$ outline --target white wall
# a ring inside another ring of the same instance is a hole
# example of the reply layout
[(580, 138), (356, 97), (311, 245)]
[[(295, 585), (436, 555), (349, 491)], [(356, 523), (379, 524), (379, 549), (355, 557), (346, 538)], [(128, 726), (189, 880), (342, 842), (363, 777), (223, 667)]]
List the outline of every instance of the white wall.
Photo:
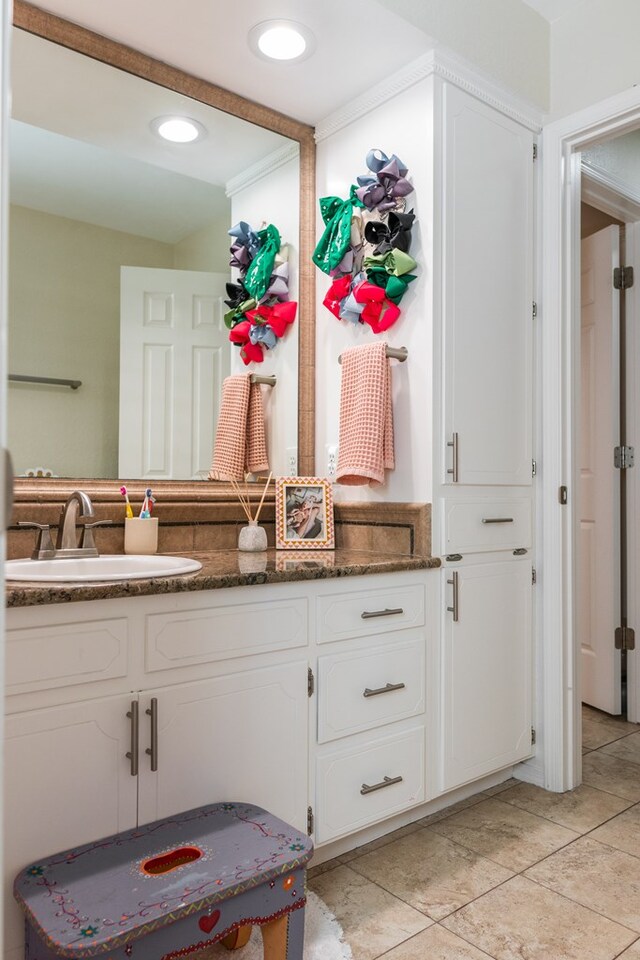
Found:
[[(273, 350), (265, 351), (264, 363), (244, 365), (239, 356), (239, 348), (232, 347), (232, 373), (247, 372), (278, 376), (275, 388), (263, 387), (269, 461), (275, 476), (289, 474), (288, 451), (297, 457), (298, 407), (298, 337), (299, 317), (296, 313), (296, 320)], [(300, 184), (298, 159), (294, 158), (254, 182), (235, 192), (231, 197), (231, 225), (241, 220), (247, 221), (256, 231), (264, 224), (273, 223), (279, 231), (283, 242), (288, 242), (290, 272), (289, 291), (291, 300), (298, 301), (299, 261), (299, 196)]]
[(582, 159), (606, 172), (626, 185), (633, 194), (640, 195), (640, 130), (630, 133), (582, 151)]
[[(370, 148), (379, 148), (389, 155), (396, 153), (407, 166), (415, 189), (407, 199), (407, 209), (414, 208), (416, 215), (410, 252), (417, 262), (417, 280), (412, 283), (400, 304), (401, 316), (385, 334), (377, 338), (368, 326), (338, 320), (321, 304), (331, 280), (317, 270), (316, 357), (316, 472), (321, 476), (327, 473), (327, 445), (338, 445), (339, 431), (340, 373), (338, 358), (344, 348), (382, 338), (393, 346), (406, 346), (410, 354), (405, 362), (392, 361), (392, 378), (396, 468), (381, 488), (333, 486), (336, 500), (413, 501), (431, 501), (431, 458), (433, 410), (431, 372), (432, 360), (432, 280), (429, 267), (432, 253), (433, 185), (431, 130), (432, 78), (422, 81), (318, 144), (317, 161), (317, 195), (346, 197), (358, 174), (367, 173), (365, 159)], [(318, 217), (318, 238), (322, 232), (322, 219)]]
[(560, 118), (632, 87), (640, 82), (640, 62), (638, 38), (640, 34), (640, 4), (635, 0), (585, 0), (575, 9), (552, 23), (551, 34), (551, 119)]

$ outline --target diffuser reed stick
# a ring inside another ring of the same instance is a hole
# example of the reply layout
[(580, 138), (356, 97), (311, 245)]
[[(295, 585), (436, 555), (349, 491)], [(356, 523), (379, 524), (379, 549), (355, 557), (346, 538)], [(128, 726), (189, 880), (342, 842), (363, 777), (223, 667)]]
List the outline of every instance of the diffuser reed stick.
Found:
[(256, 513), (255, 520), (257, 524), (259, 517), (262, 507), (269, 485), (272, 475), (271, 471), (267, 479), (258, 508)]
[(259, 504), (257, 508), (255, 518), (252, 515), (252, 509), (249, 489), (246, 481), (244, 494), (235, 478), (230, 480), (233, 489), (238, 499), (249, 522), (253, 524), (257, 524), (259, 517), (272, 476), (272, 471), (266, 481)]

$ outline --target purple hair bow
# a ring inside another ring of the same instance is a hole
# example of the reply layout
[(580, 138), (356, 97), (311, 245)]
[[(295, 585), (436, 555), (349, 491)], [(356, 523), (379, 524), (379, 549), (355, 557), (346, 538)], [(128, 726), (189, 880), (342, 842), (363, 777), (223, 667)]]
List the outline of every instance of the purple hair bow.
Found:
[(246, 269), (250, 261), (258, 251), (260, 243), (257, 233), (244, 221), (240, 221), (227, 232), (234, 240), (230, 250), (232, 257), (231, 265), (241, 269)]
[(397, 198), (406, 196), (413, 191), (413, 185), (405, 178), (409, 170), (394, 153), (390, 159), (382, 150), (369, 150), (366, 160), (367, 166), (375, 176), (365, 175), (356, 177), (359, 185), (356, 194), (366, 208), (372, 210), (376, 208), (383, 212), (395, 208)]

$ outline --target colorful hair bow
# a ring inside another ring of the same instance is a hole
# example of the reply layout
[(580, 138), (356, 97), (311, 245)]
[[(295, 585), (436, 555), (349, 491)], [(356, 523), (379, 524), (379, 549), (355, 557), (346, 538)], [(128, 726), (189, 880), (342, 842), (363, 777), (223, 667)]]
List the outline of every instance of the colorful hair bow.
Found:
[(225, 323), (230, 330), (229, 337), (230, 341), (240, 346), (240, 355), (245, 365), (251, 362), (262, 362), (264, 349), (273, 349), (295, 318), (297, 304), (288, 300), (289, 269), (286, 246), (281, 246), (280, 233), (272, 223), (256, 232), (245, 221), (241, 221), (228, 231), (235, 241), (230, 249), (231, 256), (230, 265), (240, 270), (240, 282), (226, 284), (227, 298), (225, 302), (230, 309), (224, 316)]
[(357, 178), (359, 186), (355, 195), (366, 208), (372, 210), (377, 208), (381, 211), (392, 210), (396, 205), (397, 199), (406, 196), (413, 191), (413, 185), (405, 178), (409, 170), (394, 153), (390, 159), (382, 150), (373, 149), (369, 152), (366, 159), (367, 167), (373, 172), (375, 176), (364, 175)]
[(319, 202), (325, 228), (312, 256), (313, 261), (319, 269), (328, 274), (338, 267), (351, 246), (351, 222), (355, 205), (363, 206), (357, 199), (355, 187), (351, 186), (349, 199), (343, 200), (335, 196), (321, 198)]
[(369, 221), (365, 227), (365, 239), (374, 246), (374, 255), (383, 255), (393, 248), (408, 252), (411, 242), (411, 230), (415, 217), (413, 211), (406, 213), (398, 213), (391, 211), (388, 216), (387, 222), (381, 221)]

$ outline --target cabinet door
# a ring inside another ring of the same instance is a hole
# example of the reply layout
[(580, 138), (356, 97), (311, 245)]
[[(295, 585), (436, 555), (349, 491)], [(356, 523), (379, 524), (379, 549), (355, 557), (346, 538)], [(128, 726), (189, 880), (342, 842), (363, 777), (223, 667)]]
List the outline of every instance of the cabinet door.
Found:
[[(457, 439), (457, 479), (460, 484), (515, 485), (531, 483), (532, 379), (533, 140), (531, 132), (458, 88), (444, 84), (443, 177), (444, 200), (443, 219), (444, 417), (445, 443)], [(446, 449), (446, 469), (453, 469), (453, 449)], [(450, 471), (443, 476), (445, 483), (454, 479)]]
[(130, 696), (118, 696), (93, 701), (14, 715), (7, 717), (4, 762), (5, 808), (4, 839), (5, 957), (17, 960), (23, 956), (23, 915), (12, 897), (13, 879), (19, 870), (47, 855), (134, 827), (136, 823), (137, 779), (131, 775), (130, 761), (125, 756), (131, 745), (131, 725), (126, 715), (132, 705)]
[[(457, 623), (452, 612), (446, 612), (443, 634), (442, 749), (441, 787), (447, 790), (524, 759), (531, 754), (532, 651), (531, 568), (529, 562), (512, 559), (499, 562), (473, 565), (443, 571), (446, 606), (457, 606)], [(454, 586), (449, 582), (457, 577), (457, 604), (452, 603)]]
[[(307, 790), (307, 733), (308, 723), (307, 664), (305, 660), (149, 691), (141, 696), (141, 750), (139, 820), (144, 823), (207, 803), (222, 801), (244, 801), (258, 804), (300, 829), (306, 830)], [(158, 734), (157, 771), (151, 771), (151, 757), (145, 754), (150, 735), (151, 717), (146, 714), (152, 699), (156, 702)]]

